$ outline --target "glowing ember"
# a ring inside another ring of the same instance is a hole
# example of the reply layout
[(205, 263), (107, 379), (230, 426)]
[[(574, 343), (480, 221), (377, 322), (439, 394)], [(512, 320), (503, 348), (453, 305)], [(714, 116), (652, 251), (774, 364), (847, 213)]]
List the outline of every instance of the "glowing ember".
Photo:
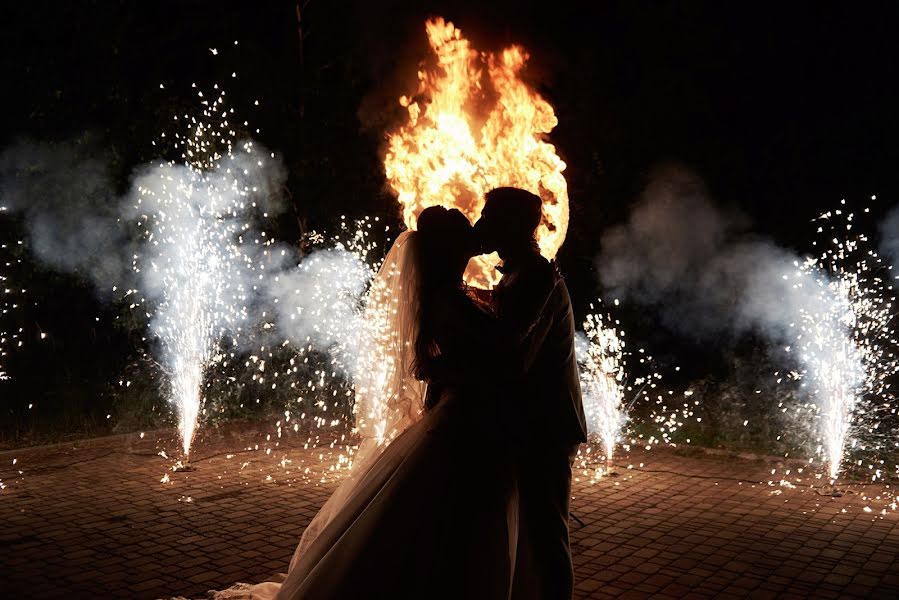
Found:
[[(542, 140), (558, 123), (551, 105), (521, 80), (520, 74), (528, 58), (526, 51), (518, 46), (509, 47), (498, 54), (476, 51), (453, 24), (439, 18), (425, 22), (427, 35), (437, 63), (419, 70), (419, 86), (414, 96), (401, 96), (400, 103), (408, 112), (408, 121), (389, 136), (389, 147), (385, 160), (386, 175), (402, 206), (404, 223), (414, 230), (418, 214), (426, 207), (436, 205), (459, 208), (473, 223), (481, 214), (484, 193), (497, 186), (516, 186), (535, 193), (543, 199), (543, 220), (537, 232), (541, 253), (548, 258), (553, 258), (565, 239), (569, 220), (567, 184), (562, 173), (566, 166), (556, 153), (555, 147)], [(492, 287), (499, 279), (493, 268), (499, 259), (494, 255), (474, 258), (466, 273), (467, 282), (482, 287)]]

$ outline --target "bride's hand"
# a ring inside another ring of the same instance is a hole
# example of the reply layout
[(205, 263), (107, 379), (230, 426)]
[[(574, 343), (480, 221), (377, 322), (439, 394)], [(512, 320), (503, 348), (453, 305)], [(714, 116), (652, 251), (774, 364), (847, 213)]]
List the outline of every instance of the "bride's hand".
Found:
[(491, 313), (493, 312), (493, 291), (474, 287), (467, 287), (467, 294), (475, 303), (481, 309)]

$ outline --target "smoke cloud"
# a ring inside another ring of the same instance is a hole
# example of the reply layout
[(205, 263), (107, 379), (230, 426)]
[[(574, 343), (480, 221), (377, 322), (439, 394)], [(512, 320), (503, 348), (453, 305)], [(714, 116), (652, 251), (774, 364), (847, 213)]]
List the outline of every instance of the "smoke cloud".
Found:
[(165, 353), (187, 346), (202, 354), (210, 349), (200, 338), (213, 339), (226, 335), (238, 346), (287, 340), (297, 348), (312, 347), (326, 352), (337, 370), (350, 375), (355, 369), (361, 298), (374, 272), (362, 254), (340, 245), (299, 257), (297, 249), (276, 243), (262, 231), (261, 223), (283, 211), (286, 170), (278, 158), (252, 142), (237, 143), (231, 154), (222, 158), (218, 170), (204, 173), (177, 163), (148, 164), (135, 169), (128, 192), (117, 196), (107, 155), (99, 144), (88, 137), (54, 144), (23, 140), (0, 152), (0, 204), (23, 219), (27, 244), (35, 256), (50, 268), (90, 280), (102, 300), (112, 300), (115, 285), (119, 295), (132, 288), (138, 293), (128, 301), (147, 304), (152, 331), (165, 341)]
[(747, 218), (738, 213), (721, 209), (713, 204), (701, 178), (679, 165), (665, 165), (655, 170), (626, 223), (612, 228), (603, 235), (598, 267), (603, 284), (613, 296), (632, 300), (656, 309), (666, 327), (681, 334), (699, 339), (733, 335), (753, 330), (776, 342), (789, 341), (791, 329), (804, 309), (811, 315), (821, 310), (819, 296), (804, 291), (799, 271), (800, 257), (769, 240), (747, 233)]
[[(283, 210), (283, 187), (287, 174), (280, 160), (251, 142), (246, 142), (221, 159), (217, 171), (202, 172), (184, 165), (161, 164), (144, 166), (136, 170), (129, 193), (120, 204), (120, 219), (133, 225), (140, 242), (133, 264), (140, 272), (139, 290), (143, 296), (158, 303), (174, 290), (192, 290), (198, 293), (205, 292), (219, 307), (221, 316), (229, 318), (243, 317), (264, 308), (268, 277), (276, 275), (285, 265), (288, 252), (278, 247), (262, 228), (264, 221)], [(207, 277), (205, 290), (197, 289), (203, 277)]]
[(108, 162), (97, 144), (88, 135), (79, 139), (53, 144), (24, 140), (5, 149), (0, 155), (0, 203), (10, 211), (22, 215), (28, 234), (28, 243), (35, 256), (52, 269), (84, 276), (99, 290), (110, 292), (113, 285), (125, 285), (130, 279), (130, 260), (133, 243), (129, 238), (126, 224), (120, 220), (120, 201), (115, 193)]
[(362, 327), (360, 306), (362, 295), (373, 274), (370, 266), (354, 253), (339, 247), (314, 251), (303, 259), (295, 269), (281, 274), (272, 282), (269, 292), (276, 305), (278, 331), (297, 347), (311, 345), (321, 350), (327, 350), (335, 366), (345, 373), (354, 374), (356, 366), (358, 334)]
[(326, 352), (336, 370), (350, 374), (355, 366), (360, 297), (372, 273), (362, 256), (340, 247), (315, 252), (297, 264), (297, 250), (276, 243), (261, 226), (282, 210), (286, 172), (279, 158), (250, 141), (230, 142), (225, 155), (200, 142), (188, 145), (187, 155), (206, 157), (202, 167), (184, 164), (161, 163), (137, 168), (127, 194), (116, 195), (106, 157), (95, 145), (79, 140), (56, 144), (23, 141), (0, 153), (0, 204), (21, 217), (26, 231), (26, 242), (37, 258), (53, 269), (78, 275), (92, 282), (104, 300), (112, 297), (116, 286), (135, 308), (146, 312), (171, 387), (170, 401), (177, 407), (184, 452), (188, 456), (203, 400), (201, 396), (205, 369), (226, 350), (256, 350), (276, 339), (292, 341), (295, 347)]

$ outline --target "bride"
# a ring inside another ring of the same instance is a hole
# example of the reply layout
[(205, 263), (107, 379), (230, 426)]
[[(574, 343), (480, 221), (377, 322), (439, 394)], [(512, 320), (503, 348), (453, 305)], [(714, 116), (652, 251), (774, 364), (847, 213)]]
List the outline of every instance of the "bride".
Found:
[(397, 238), (374, 282), (365, 320), (369, 331), (362, 346), (357, 390), (356, 419), (362, 442), (349, 475), (305, 530), (283, 581), (236, 587), (218, 594), (217, 598), (302, 599), (371, 598), (509, 598), (514, 568), (518, 526), (518, 509), (509, 421), (503, 392), (516, 369), (518, 340), (511, 339), (462, 284), (462, 273), (476, 246), (469, 222), (459, 211), (433, 207), (420, 213), (417, 232), (406, 231)]

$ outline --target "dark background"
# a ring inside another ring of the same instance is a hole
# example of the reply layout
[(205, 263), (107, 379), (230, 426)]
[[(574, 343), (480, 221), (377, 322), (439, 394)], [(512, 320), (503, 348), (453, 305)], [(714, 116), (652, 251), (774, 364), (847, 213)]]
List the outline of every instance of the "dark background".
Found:
[[(377, 214), (396, 221), (396, 203), (386, 186), (380, 157), (386, 130), (398, 115), (397, 96), (412, 89), (417, 61), (427, 55), (423, 19), (438, 14), (451, 20), (482, 50), (521, 42), (533, 56), (526, 75), (555, 108), (560, 124), (550, 137), (567, 165), (572, 225), (560, 258), (580, 313), (600, 291), (594, 263), (603, 229), (624, 219), (651, 166), (670, 159), (688, 165), (705, 179), (714, 198), (751, 216), (753, 229), (799, 251), (809, 251), (814, 231), (808, 220), (844, 199), (859, 204), (876, 193), (875, 219), (895, 203), (899, 96), (895, 82), (897, 4), (890, 2), (847, 3), (835, 8), (812, 3), (614, 2), (348, 2), (314, 0), (302, 3), (302, 41), (294, 1), (76, 1), (7, 3), (2, 10), (3, 115), (0, 142), (3, 148), (24, 137), (53, 142), (93, 132), (110, 156), (117, 184), (124, 193), (134, 167), (158, 156), (150, 141), (170, 126), (172, 115), (196, 108), (194, 81), (202, 89), (221, 82), (238, 113), (262, 131), (253, 137), (281, 154), (289, 171), (287, 189), (293, 209), (278, 222), (277, 238), (296, 242), (307, 229), (333, 227), (339, 215)], [(102, 399), (134, 354), (135, 334), (116, 324), (122, 308), (98, 302), (89, 286), (77, 278), (44, 271), (22, 252), (21, 276), (29, 278), (29, 305), (16, 317), (26, 329), (26, 345), (6, 360), (14, 380), (0, 383), (5, 415), (23, 427), (13, 408), (40, 399), (47, 419), (62, 412), (103, 422), (111, 401)], [(0, 218), (0, 231), (6, 240), (22, 238), (15, 219)], [(37, 331), (50, 331), (50, 342), (36, 343)]]

